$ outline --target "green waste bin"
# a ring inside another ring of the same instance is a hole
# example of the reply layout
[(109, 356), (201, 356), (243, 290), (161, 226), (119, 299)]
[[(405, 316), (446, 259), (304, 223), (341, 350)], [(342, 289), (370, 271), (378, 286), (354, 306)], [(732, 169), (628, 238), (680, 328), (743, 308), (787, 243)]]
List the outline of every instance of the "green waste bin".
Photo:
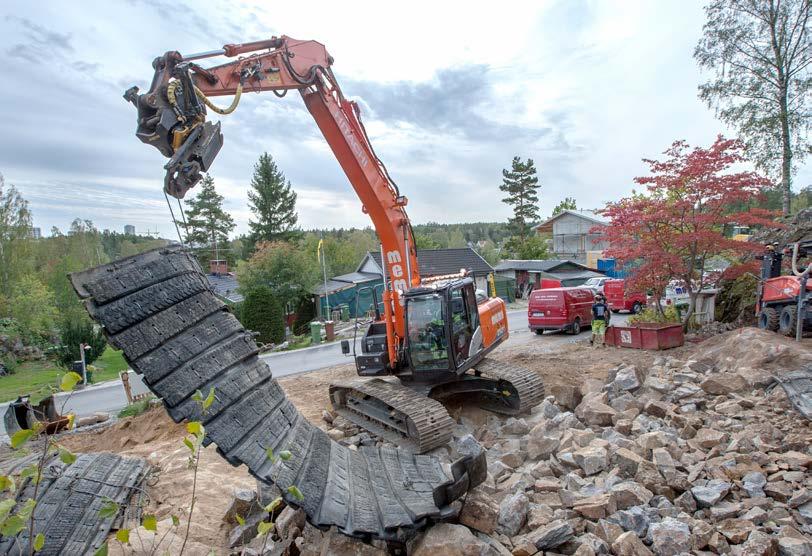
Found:
[(342, 305), (341, 308), (341, 319), (344, 323), (345, 322), (349, 321), (350, 318), (349, 305)]
[(319, 344), (321, 341), (321, 326), (322, 326), (320, 322), (315, 321), (310, 323), (311, 338), (312, 344)]

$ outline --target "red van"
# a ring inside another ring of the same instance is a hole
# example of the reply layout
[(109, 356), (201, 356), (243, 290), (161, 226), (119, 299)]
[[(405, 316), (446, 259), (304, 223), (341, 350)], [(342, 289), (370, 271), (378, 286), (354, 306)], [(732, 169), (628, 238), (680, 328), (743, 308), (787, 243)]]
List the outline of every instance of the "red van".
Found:
[(564, 330), (573, 334), (579, 334), (584, 327), (591, 325), (592, 319), (591, 307), (594, 301), (594, 295), (591, 289), (576, 287), (563, 287), (532, 291), (528, 307), (528, 318), (529, 328), (540, 335), (546, 330)]
[(643, 293), (633, 293), (625, 291), (625, 280), (621, 279), (614, 279), (605, 281), (604, 288), (604, 294), (610, 309), (614, 312), (625, 310), (637, 315), (646, 305), (646, 295)]

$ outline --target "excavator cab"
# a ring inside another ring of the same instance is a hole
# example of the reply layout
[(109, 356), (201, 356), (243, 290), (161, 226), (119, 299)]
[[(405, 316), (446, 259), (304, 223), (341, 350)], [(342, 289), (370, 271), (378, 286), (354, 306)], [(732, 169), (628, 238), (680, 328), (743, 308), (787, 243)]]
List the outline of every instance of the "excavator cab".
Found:
[[(405, 307), (407, 335), (396, 371), (399, 376), (418, 382), (428, 382), (448, 377), (448, 373), (459, 374), (471, 367), (474, 357), (482, 348), (482, 338), (480, 330), (474, 281), (469, 277), (410, 289), (403, 296)], [(355, 357), (358, 374), (362, 376), (379, 376), (391, 373), (387, 351), (385, 322), (379, 321), (371, 324), (364, 335), (361, 345), (362, 354)]]

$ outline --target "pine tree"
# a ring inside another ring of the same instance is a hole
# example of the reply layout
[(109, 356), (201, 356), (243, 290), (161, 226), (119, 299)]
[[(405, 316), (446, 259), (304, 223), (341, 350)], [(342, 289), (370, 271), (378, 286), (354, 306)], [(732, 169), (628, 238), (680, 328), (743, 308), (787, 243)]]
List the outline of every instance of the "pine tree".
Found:
[(554, 216), (561, 213), (566, 210), (577, 210), (577, 206), (576, 201), (574, 198), (567, 197), (562, 201), (553, 209), (552, 214)]
[(193, 245), (210, 245), (214, 249), (225, 244), (228, 240), (229, 233), (236, 227), (232, 217), (222, 209), (224, 198), (215, 191), (214, 181), (208, 174), (202, 181), (197, 196), (185, 202), (189, 209), (186, 215), (186, 222), (187, 228), (186, 241)]
[(528, 158), (526, 162), (522, 162), (519, 156), (515, 156), (512, 161), (511, 170), (503, 169), (503, 182), (499, 189), (508, 195), (501, 201), (513, 207), (514, 216), (509, 220), (509, 224), (514, 234), (523, 242), (528, 234), (530, 224), (539, 219), (538, 196), (539, 185), (536, 168), (532, 159)]
[(254, 168), (254, 173), (251, 183), (252, 190), (248, 191), (249, 205), (257, 220), (249, 220), (252, 239), (256, 241), (288, 240), (297, 235), (295, 227), (298, 218), (295, 208), (297, 194), (291, 188), (290, 181), (286, 180), (283, 172), (279, 169), (270, 154), (263, 153)]

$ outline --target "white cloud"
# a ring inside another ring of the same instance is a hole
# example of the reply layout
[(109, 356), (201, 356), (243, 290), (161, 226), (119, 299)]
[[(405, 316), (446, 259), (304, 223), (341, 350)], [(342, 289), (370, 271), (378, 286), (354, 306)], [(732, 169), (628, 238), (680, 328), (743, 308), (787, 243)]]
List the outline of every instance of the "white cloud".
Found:
[[(704, 18), (700, 5), (676, 0), (612, 2), (596, 0), (490, 3), (410, 2), (406, 4), (359, 2), (348, 8), (322, 1), (303, 6), (275, 2), (215, 0), (185, 4), (178, 0), (139, 0), (76, 6), (54, 1), (5, 3), (0, 14), (0, 70), (6, 80), (0, 94), (0, 170), (31, 202), (36, 225), (66, 227), (74, 217), (92, 219), (102, 228), (121, 229), (126, 222), (142, 229), (158, 227), (167, 238), (175, 235), (161, 191), (164, 158), (134, 137), (135, 112), (120, 96), (129, 85), (149, 86), (152, 59), (170, 48), (191, 53), (283, 33), (324, 43), (336, 60), (334, 67), (347, 95), (359, 101), (375, 148), (410, 201), (409, 212), (414, 222), (504, 220), (510, 210), (500, 202), (501, 171), (515, 155), (534, 158), (540, 171), (542, 212), (548, 212), (565, 196), (575, 196), (580, 206), (592, 208), (631, 192), (634, 176), (646, 171), (640, 158), (658, 156), (674, 139), (683, 138), (694, 144), (709, 144), (724, 128), (695, 96), (700, 77), (691, 55)], [(226, 143), (211, 173), (242, 233), (248, 229), (247, 190), (255, 160), (268, 150), (299, 192), (299, 223), (306, 228), (369, 225), (350, 186), (297, 93), (280, 100), (270, 94), (246, 96), (234, 116), (222, 118)], [(795, 183), (809, 184), (812, 172), (804, 165)]]

